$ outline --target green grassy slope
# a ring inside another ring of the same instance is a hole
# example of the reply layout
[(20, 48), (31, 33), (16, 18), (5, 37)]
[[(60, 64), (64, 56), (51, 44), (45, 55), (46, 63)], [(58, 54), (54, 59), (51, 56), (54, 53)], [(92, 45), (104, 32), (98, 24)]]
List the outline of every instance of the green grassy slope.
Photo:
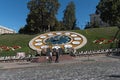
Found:
[(21, 49), (16, 49), (15, 51), (9, 50), (11, 51), (2, 51), (1, 50), (0, 55), (4, 56), (9, 55), (14, 55), (17, 53), (15, 52), (21, 51), (28, 52), (30, 49), (28, 45), (29, 41), (34, 37), (37, 35), (30, 35), (16, 34), (8, 34), (6, 35), (0, 35), (0, 46), (10, 46), (8, 47), (15, 46), (21, 46)]
[[(98, 40), (102, 38), (105, 38), (106, 40), (110, 40), (114, 38), (115, 35), (118, 30), (118, 28), (116, 27), (107, 27), (103, 28), (98, 28), (88, 29), (81, 31), (75, 31), (82, 34), (85, 36), (86, 36), (87, 40), (88, 40), (87, 45), (86, 45), (80, 49), (79, 48), (79, 52), (81, 50), (93, 50), (104, 49), (112, 47), (112, 48), (116, 47), (116, 43), (114, 42), (115, 43), (104, 44), (100, 44), (96, 43), (98, 44), (93, 43), (94, 40)], [(120, 32), (117, 36), (117, 39), (120, 38)]]
[[(108, 48), (114, 43), (104, 44), (97, 44), (93, 43), (93, 41), (99, 39), (103, 38), (108, 39), (113, 39), (113, 36), (114, 38), (116, 31), (117, 33), (118, 28), (116, 27), (108, 27), (104, 28), (98, 28), (83, 30), (76, 30), (74, 31), (83, 35), (87, 38), (88, 41), (86, 45), (77, 51), (84, 50), (90, 50), (103, 49)], [(31, 51), (31, 50), (28, 45), (29, 41), (36, 36), (40, 34), (35, 35), (31, 35), (15, 34), (8, 34), (6, 35), (0, 35), (0, 46), (13, 46), (18, 45), (16, 46), (21, 46), (21, 49), (16, 49), (15, 51), (9, 50), (11, 51), (0, 51), (0, 56), (13, 55), (17, 54), (16, 53), (16, 52), (21, 51), (23, 51), (27, 53), (30, 51)], [(117, 38), (120, 38), (120, 35), (118, 35)], [(114, 46), (115, 45), (111, 46), (114, 47)]]

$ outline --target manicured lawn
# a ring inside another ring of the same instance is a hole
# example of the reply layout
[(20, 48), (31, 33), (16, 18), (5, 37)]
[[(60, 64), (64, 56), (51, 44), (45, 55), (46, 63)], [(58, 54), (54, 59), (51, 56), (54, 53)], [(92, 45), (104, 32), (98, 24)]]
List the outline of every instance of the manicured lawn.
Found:
[[(79, 52), (81, 50), (96, 50), (101, 49), (112, 48), (116, 47), (116, 43), (114, 42), (115, 43), (101, 44), (97, 43), (93, 43), (94, 40), (99, 40), (103, 38), (107, 41), (110, 40), (112, 40), (113, 39), (115, 35), (118, 30), (118, 28), (116, 27), (106, 27), (104, 28), (100, 28), (88, 29), (81, 31), (75, 31), (82, 34), (85, 36), (86, 36), (87, 40), (88, 40), (87, 45), (86, 45), (80, 49), (79, 48)], [(119, 39), (120, 37), (120, 31), (116, 38)]]
[[(86, 45), (78, 50), (78, 51), (85, 50), (91, 50), (104, 49), (112, 47), (116, 47), (116, 43), (114, 42), (115, 43), (101, 44), (97, 43), (93, 43), (94, 40), (101, 40), (99, 39), (103, 38), (108, 41), (109, 40), (113, 39), (115, 35), (116, 31), (117, 33), (118, 28), (116, 27), (107, 27), (105, 28), (96, 28), (92, 29), (80, 30), (75, 30), (74, 32), (80, 33), (80, 34), (84, 35), (87, 39), (88, 40)], [(19, 46), (22, 48), (17, 49), (13, 51), (14, 50), (4, 51), (6, 50), (2, 51), (0, 49), (0, 56), (9, 56), (16, 55), (17, 52), (22, 51), (28, 53), (33, 53), (34, 55), (35, 51), (33, 51), (29, 48), (28, 44), (31, 39), (40, 34), (35, 35), (31, 35), (17, 34), (5, 34), (7, 35), (3, 34), (5, 35), (0, 35), (0, 46), (6, 46), (10, 47), (15, 46)], [(120, 38), (120, 32), (117, 37), (117, 39)]]

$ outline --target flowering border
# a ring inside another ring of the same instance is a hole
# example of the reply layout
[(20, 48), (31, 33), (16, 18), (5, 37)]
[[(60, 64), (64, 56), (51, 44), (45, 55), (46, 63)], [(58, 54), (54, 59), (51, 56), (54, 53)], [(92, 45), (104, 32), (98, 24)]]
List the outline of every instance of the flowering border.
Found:
[(5, 46), (0, 46), (0, 50), (3, 51), (11, 51), (9, 50), (15, 51), (16, 49), (20, 49), (22, 47), (20, 46), (15, 45), (13, 46), (7, 46), (3, 45)]
[(100, 44), (106, 44), (113, 43), (113, 41), (115, 40), (111, 39), (99, 38), (101, 39), (94, 40), (93, 43)]

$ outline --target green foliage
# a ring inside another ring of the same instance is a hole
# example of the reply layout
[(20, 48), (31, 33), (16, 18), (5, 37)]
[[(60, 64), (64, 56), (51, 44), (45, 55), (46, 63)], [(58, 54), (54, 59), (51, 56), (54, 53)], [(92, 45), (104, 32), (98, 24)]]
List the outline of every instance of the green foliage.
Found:
[(76, 27), (76, 23), (75, 10), (75, 6), (74, 2), (71, 1), (67, 6), (64, 12), (63, 22), (65, 30), (72, 30)]
[(65, 30), (64, 27), (64, 26), (62, 21), (58, 21), (56, 20), (55, 24), (52, 30), (54, 31), (58, 31)]
[(100, 14), (100, 16), (102, 20), (103, 21), (107, 23), (108, 23), (113, 26), (118, 25), (120, 25), (120, 0), (100, 0), (99, 4), (96, 6), (97, 10), (96, 9), (96, 13)]
[(23, 29), (22, 27), (19, 31), (19, 33), (29, 33), (27, 34), (31, 33), (35, 33), (35, 34), (37, 33), (44, 32), (51, 29), (49, 28), (52, 27), (55, 25), (56, 16), (54, 15), (56, 15), (60, 4), (59, 5), (58, 0), (32, 0), (30, 1), (29, 1), (27, 6), (30, 11), (30, 12), (27, 17), (26, 21), (27, 23)]

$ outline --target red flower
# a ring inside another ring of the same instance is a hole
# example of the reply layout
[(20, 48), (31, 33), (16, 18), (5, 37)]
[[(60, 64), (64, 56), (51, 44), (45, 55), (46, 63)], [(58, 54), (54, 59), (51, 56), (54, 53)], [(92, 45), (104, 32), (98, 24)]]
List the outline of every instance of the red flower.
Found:
[(113, 40), (108, 40), (108, 44), (109, 43), (113, 42)]
[(101, 38), (100, 41), (104, 41), (105, 39), (106, 38)]
[(100, 41), (101, 40), (96, 40), (95, 44), (96, 43), (99, 43)]
[(0, 50), (5, 50), (6, 51), (13, 50), (21, 48), (20, 46), (14, 46), (10, 47), (6, 46), (0, 46)]
[(13, 46), (11, 47), (15, 49), (22, 48), (20, 46)]
[(114, 40), (114, 39), (109, 40), (104, 38), (102, 38), (98, 40), (94, 40), (93, 43), (104, 44), (112, 43)]
[(10, 50), (9, 46), (8, 48), (4, 49), (6, 51), (10, 51)]
[(1, 46), (1, 49), (5, 49), (9, 47), (6, 46)]
[(9, 51), (11, 49), (7, 46), (0, 46), (1, 49), (7, 51)]

